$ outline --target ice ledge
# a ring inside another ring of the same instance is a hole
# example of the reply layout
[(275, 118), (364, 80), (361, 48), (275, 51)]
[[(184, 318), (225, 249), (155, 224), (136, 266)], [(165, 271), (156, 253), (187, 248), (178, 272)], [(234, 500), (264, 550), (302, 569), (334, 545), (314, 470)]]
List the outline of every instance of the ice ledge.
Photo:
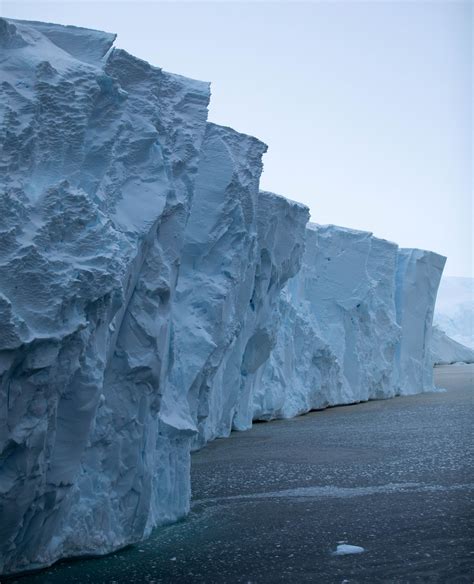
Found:
[(34, 21), (30, 21), (11, 19), (2, 19), (16, 26), (18, 36), (24, 31), (23, 43), (27, 44), (31, 29), (36, 30), (46, 37), (56, 46), (76, 59), (92, 64), (98, 64), (103, 58), (114, 44), (117, 35), (101, 31), (68, 25), (63, 25)]

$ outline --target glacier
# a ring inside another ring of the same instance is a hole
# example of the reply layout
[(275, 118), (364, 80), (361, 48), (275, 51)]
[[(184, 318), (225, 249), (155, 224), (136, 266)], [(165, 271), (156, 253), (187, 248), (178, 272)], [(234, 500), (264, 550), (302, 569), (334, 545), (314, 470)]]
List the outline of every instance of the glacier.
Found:
[(432, 329), (431, 350), (431, 358), (434, 365), (445, 365), (459, 363), (474, 363), (474, 350), (456, 341), (446, 334), (442, 329), (435, 325), (434, 324)]
[(448, 335), (453, 340), (469, 348), (474, 350), (474, 278), (464, 277), (443, 277), (440, 284), (435, 308), (434, 323)]
[(347, 229), (339, 226), (308, 224), (306, 248), (301, 269), (282, 293), (278, 309), (281, 322), (277, 346), (264, 366), (261, 383), (254, 397), (254, 418), (262, 420), (290, 417), (329, 406), (410, 394), (434, 389), (430, 346), (431, 330), (436, 291), (445, 261), (443, 256), (422, 250), (400, 249), (396, 244), (374, 237), (372, 233)]
[(186, 516), (190, 501), (190, 453), (216, 438), (250, 428), (253, 421), (295, 416), (312, 409), (433, 390), (431, 340), (434, 305), (445, 258), (429, 251), (404, 249), (364, 231), (309, 223), (309, 209), (296, 201), (258, 189), (266, 145), (258, 139), (208, 121), (209, 84), (169, 73), (114, 47), (113, 34), (70, 26), (0, 19), (1, 75), (0, 116), (0, 358), (0, 573), (8, 574), (45, 566), (65, 557), (104, 554), (145, 538), (153, 528)]
[(435, 365), (439, 365), (455, 363), (474, 363), (474, 279), (466, 277), (447, 277), (443, 276), (439, 286), (435, 307), (432, 346), (432, 360)]
[(12, 22), (0, 20), (2, 94), (1, 101), (2, 188), (0, 195), (0, 320), (2, 327), (0, 357), (2, 381), (0, 404), (0, 572), (11, 572), (49, 564), (61, 557), (87, 553), (104, 553), (141, 538), (156, 522), (175, 519), (174, 507), (189, 496), (189, 489), (183, 484), (169, 505), (161, 495), (162, 486), (181, 464), (182, 451), (174, 448), (174, 422), (158, 420), (161, 404), (175, 399), (165, 388), (170, 349), (170, 314), (184, 234), (207, 121), (209, 85), (164, 72), (112, 46), (115, 36), (95, 31), (37, 23)]
[(437, 292), (446, 260), (445, 257), (430, 251), (402, 248), (399, 252), (397, 265), (395, 298), (397, 315), (397, 321), (401, 327), (401, 338), (397, 350), (396, 358), (398, 377), (398, 386), (404, 394), (413, 394), (423, 391), (430, 391), (433, 387), (433, 373), (431, 347), (432, 325)]

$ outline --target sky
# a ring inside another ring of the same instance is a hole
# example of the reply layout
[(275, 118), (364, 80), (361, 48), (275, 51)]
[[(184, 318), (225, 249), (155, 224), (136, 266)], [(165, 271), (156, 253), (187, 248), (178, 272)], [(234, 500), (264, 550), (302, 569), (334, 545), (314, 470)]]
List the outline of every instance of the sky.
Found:
[(212, 82), (209, 120), (261, 138), (270, 148), (265, 156), (261, 187), (309, 205), (312, 221), (372, 231), (377, 236), (397, 242), (400, 246), (430, 249), (448, 257), (445, 273), (452, 276), (473, 276), (473, 84), (473, 4), (469, 1), (393, 1), (233, 2), (225, 0), (211, 2), (61, 1), (0, 0), (0, 15), (15, 18), (48, 21), (100, 29), (118, 33), (116, 45), (166, 70)]

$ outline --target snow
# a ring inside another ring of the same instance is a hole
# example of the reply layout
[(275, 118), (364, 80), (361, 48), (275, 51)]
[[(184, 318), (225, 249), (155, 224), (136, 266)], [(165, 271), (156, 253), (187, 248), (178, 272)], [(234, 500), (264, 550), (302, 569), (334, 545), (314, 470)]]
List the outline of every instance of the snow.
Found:
[(2, 179), (0, 194), (0, 448), (0, 573), (12, 573), (48, 565), (63, 557), (104, 554), (145, 538), (154, 527), (183, 518), (190, 508), (190, 452), (216, 438), (249, 428), (254, 420), (293, 416), (315, 408), (432, 389), (430, 341), (433, 308), (444, 257), (420, 250), (404, 250), (369, 233), (332, 226), (307, 225), (310, 213), (304, 205), (258, 189), (265, 145), (257, 139), (206, 121), (210, 85), (166, 72), (113, 47), (114, 35), (74, 27), (0, 19), (1, 75), (0, 128)]

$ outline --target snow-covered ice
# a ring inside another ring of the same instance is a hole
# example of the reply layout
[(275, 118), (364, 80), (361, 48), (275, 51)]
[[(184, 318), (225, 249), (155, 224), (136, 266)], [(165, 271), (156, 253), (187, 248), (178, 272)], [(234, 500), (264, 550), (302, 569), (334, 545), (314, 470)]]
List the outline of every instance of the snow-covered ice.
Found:
[(431, 389), (431, 318), (444, 258), (431, 252), (402, 249), (369, 233), (331, 226), (307, 225), (310, 213), (304, 205), (258, 189), (265, 145), (257, 139), (206, 121), (210, 85), (166, 72), (113, 47), (114, 35), (75, 27), (0, 19), (1, 76), (0, 293), (0, 572), (9, 573), (47, 565), (63, 557), (106, 553), (147, 536), (153, 527), (186, 515), (190, 501), (189, 452), (213, 439), (250, 427), (254, 418), (290, 417), (314, 408)]

